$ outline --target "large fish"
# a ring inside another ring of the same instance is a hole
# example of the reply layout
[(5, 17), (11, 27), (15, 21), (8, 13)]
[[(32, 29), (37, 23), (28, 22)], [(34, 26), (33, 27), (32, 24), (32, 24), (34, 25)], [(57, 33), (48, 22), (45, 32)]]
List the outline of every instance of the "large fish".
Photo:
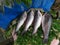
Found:
[(35, 15), (33, 27), (33, 31), (32, 35), (34, 35), (37, 31), (41, 24), (42, 20), (42, 15), (40, 11), (41, 10), (37, 10)]
[(23, 25), (26, 20), (27, 16), (27, 12), (25, 11), (20, 18), (20, 20), (19, 20), (16, 28), (16, 32), (19, 31), (20, 27)]
[(51, 25), (52, 21), (52, 18), (50, 14), (46, 13), (43, 15), (42, 22), (42, 27), (44, 35), (44, 39), (43, 42), (46, 43), (48, 42), (48, 37)]
[(34, 10), (32, 8), (28, 13), (27, 20), (26, 20), (24, 29), (22, 33), (20, 34), (22, 35), (26, 32), (27, 32), (28, 29), (31, 25), (34, 19)]

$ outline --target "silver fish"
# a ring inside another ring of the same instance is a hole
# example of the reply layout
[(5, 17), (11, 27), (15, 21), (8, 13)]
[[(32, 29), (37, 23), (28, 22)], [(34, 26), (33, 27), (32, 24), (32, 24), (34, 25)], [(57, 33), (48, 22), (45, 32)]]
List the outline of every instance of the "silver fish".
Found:
[(33, 31), (32, 35), (34, 35), (37, 31), (41, 24), (42, 20), (42, 15), (40, 11), (41, 10), (37, 10), (35, 15), (33, 27)]
[(42, 22), (42, 27), (44, 35), (44, 38), (43, 43), (47, 43), (48, 41), (48, 37), (51, 25), (52, 21), (52, 18), (50, 14), (46, 13), (43, 15)]
[(28, 13), (27, 20), (26, 20), (24, 29), (22, 33), (20, 34), (22, 35), (26, 32), (27, 32), (28, 29), (31, 25), (34, 19), (34, 10), (30, 10)]
[(24, 23), (27, 17), (27, 12), (25, 11), (20, 18), (20, 20), (19, 20), (16, 28), (16, 32), (20, 30), (19, 29)]

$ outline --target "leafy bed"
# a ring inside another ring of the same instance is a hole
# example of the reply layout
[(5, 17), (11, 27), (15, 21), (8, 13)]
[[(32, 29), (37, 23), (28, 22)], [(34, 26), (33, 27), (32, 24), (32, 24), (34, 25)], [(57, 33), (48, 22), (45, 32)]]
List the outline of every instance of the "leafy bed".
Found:
[[(33, 30), (31, 26), (29, 30), (24, 36), (21, 36), (21, 31), (23, 31), (23, 25), (18, 33), (18, 38), (15, 42), (14, 45), (42, 45), (46, 45), (44, 44), (43, 44), (42, 40), (43, 42), (43, 33), (41, 27), (40, 27), (38, 31), (35, 35), (31, 36), (32, 30)], [(57, 19), (53, 20), (51, 30), (50, 31), (48, 44), (46, 44), (47, 45), (50, 45), (51, 40), (56, 37), (59, 37), (60, 35), (60, 20), (55, 20)], [(7, 31), (6, 35), (7, 37), (11, 35), (11, 31), (12, 31), (15, 26), (16, 28), (16, 25), (13, 25), (12, 27), (12, 24), (8, 30), (10, 31)]]
[[(41, 37), (43, 33), (42, 30), (39, 28), (39, 30), (38, 30), (37, 34), (35, 34), (34, 36), (31, 37), (29, 36), (31, 32), (28, 33), (23, 36), (20, 36), (20, 33), (18, 37), (17, 42), (16, 42), (19, 45), (21, 44), (21, 45), (45, 45), (42, 43), (42, 41), (43, 40), (42, 37)], [(54, 37), (56, 37), (56, 34), (58, 36), (59, 31), (60, 32), (60, 24), (59, 23), (60, 23), (60, 21), (59, 20), (57, 21), (57, 20), (54, 20), (53, 23), (52, 27), (54, 27), (55, 29), (51, 28), (51, 30), (50, 30), (49, 41), (48, 41), (48, 45), (49, 45), (52, 39), (53, 39)], [(57, 29), (55, 30), (55, 29)], [(52, 30), (52, 31), (51, 30)], [(55, 30), (55, 31), (54, 30)], [(57, 31), (56, 30), (57, 30)], [(55, 32), (56, 31), (56, 32)]]

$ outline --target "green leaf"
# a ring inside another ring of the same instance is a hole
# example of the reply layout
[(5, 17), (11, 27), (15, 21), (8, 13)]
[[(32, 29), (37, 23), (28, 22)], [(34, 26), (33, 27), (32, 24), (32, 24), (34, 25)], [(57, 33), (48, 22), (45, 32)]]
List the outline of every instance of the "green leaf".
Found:
[(28, 7), (30, 7), (31, 3), (32, 5), (32, 0), (20, 0), (25, 3), (24, 4)]
[(4, 5), (10, 8), (12, 7), (14, 0), (5, 0), (5, 4)]
[(5, 3), (8, 7), (9, 5), (9, 1), (7, 0), (5, 0)]

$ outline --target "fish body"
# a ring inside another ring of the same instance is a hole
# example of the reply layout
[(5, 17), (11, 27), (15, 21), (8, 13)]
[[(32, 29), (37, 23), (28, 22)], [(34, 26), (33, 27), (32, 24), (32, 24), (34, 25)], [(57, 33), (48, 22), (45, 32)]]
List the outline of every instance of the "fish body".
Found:
[(42, 29), (44, 34), (44, 38), (43, 42), (46, 43), (47, 43), (48, 39), (48, 37), (51, 25), (52, 21), (52, 18), (50, 14), (46, 13), (45, 13), (42, 18)]
[(34, 10), (30, 10), (28, 13), (27, 19), (25, 23), (24, 29), (21, 34), (22, 35), (26, 32), (27, 32), (28, 29), (31, 25), (34, 19)]
[(20, 20), (19, 20), (16, 28), (16, 32), (19, 31), (19, 30), (24, 23), (27, 17), (27, 12), (25, 11), (20, 18)]
[(37, 31), (41, 24), (42, 20), (42, 15), (39, 10), (37, 10), (35, 15), (33, 27), (33, 31), (32, 35), (34, 35)]

